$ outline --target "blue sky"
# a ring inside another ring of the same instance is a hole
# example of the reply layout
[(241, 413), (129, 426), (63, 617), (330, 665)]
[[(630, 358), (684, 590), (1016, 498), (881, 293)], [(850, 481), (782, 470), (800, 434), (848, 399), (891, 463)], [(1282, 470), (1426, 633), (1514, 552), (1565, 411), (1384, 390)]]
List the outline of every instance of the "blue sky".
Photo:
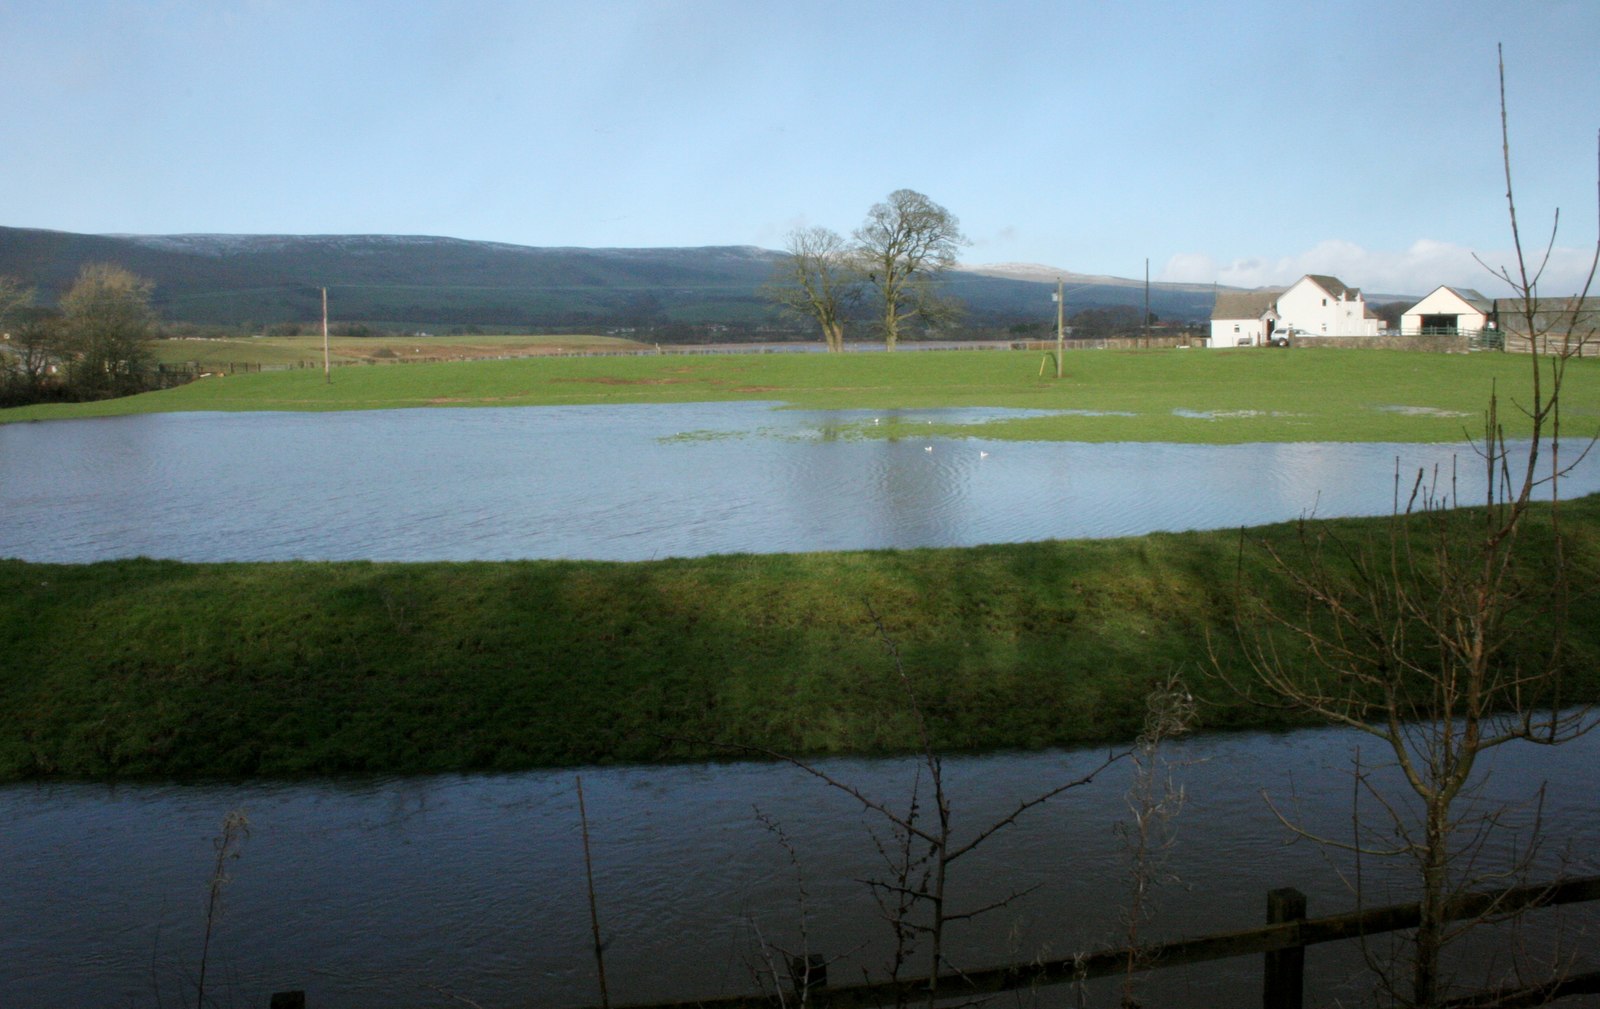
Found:
[(1506, 263), (1509, 249), (1496, 98), (1495, 43), (1505, 43), (1518, 206), (1530, 245), (1544, 242), (1556, 207), (1564, 216), (1546, 293), (1570, 293), (1595, 243), (1600, 74), (1600, 0), (1283, 3), (791, 0), (495, 2), (280, 2), (276, 0), (7, 0), (0, 8), (1, 224), (95, 233), (423, 233), (540, 246), (780, 245), (790, 228), (820, 224), (847, 234), (892, 189), (917, 188), (956, 213), (972, 243), (962, 258), (969, 263), (1031, 262), (1077, 272), (1152, 277), (1255, 286), (1326, 272), (1373, 292), (1423, 293), (1442, 282), (1503, 293), (1470, 255)]

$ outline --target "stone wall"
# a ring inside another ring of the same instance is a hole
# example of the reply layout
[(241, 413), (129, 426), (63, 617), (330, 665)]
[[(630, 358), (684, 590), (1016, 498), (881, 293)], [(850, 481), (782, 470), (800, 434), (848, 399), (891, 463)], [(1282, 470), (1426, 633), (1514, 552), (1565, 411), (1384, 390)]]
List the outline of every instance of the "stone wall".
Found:
[(1322, 347), (1420, 351), (1447, 353), (1465, 353), (1469, 351), (1469, 337), (1465, 334), (1446, 334), (1408, 335), (1395, 334), (1370, 337), (1293, 337), (1293, 346), (1300, 348)]

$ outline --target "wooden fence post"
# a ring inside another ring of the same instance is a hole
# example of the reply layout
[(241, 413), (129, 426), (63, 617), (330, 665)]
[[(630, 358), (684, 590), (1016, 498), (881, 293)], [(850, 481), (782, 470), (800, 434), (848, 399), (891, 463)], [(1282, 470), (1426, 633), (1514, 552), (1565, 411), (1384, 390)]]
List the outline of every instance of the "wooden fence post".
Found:
[[(1305, 946), (1299, 945), (1285, 949), (1265, 953), (1263, 1000), (1264, 1009), (1302, 1009), (1303, 999)], [(1267, 913), (1268, 924), (1303, 921), (1306, 917), (1306, 896), (1295, 888), (1282, 888), (1269, 891)]]

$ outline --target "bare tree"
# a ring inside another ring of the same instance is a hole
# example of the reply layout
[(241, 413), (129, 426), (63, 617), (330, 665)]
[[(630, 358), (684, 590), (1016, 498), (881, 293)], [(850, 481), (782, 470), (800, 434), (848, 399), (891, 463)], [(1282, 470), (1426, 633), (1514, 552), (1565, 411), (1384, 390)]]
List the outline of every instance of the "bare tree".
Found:
[(53, 340), (51, 327), (43, 319), (29, 319), (14, 331), (8, 326), (17, 310), (30, 304), (34, 291), (13, 278), (0, 276), (0, 381), (0, 396), (6, 401), (30, 402), (38, 393), (49, 367)]
[(222, 822), (222, 833), (213, 840), (215, 859), (209, 882), (198, 977), (196, 984), (196, 1008), (203, 1009), (206, 1003), (206, 985), (211, 939), (220, 919), (222, 890), (231, 879), (227, 872), (228, 862), (239, 859), (244, 841), (249, 837), (249, 824), (244, 811), (236, 809), (227, 813)]
[(15, 278), (0, 275), (0, 331), (4, 330), (9, 316), (12, 311), (31, 302), (34, 291)]
[(61, 301), (63, 336), (73, 358), (70, 372), (74, 386), (87, 395), (123, 395), (141, 390), (150, 362), (148, 341), (154, 336), (155, 318), (150, 306), (151, 283), (121, 267), (110, 263), (86, 264)]
[[(930, 1009), (960, 994), (940, 989), (940, 975), (954, 968), (947, 955), (947, 928), (1011, 905), (1022, 893), (1009, 893), (976, 908), (952, 909), (948, 895), (949, 875), (956, 863), (998, 833), (1017, 824), (1026, 813), (1071, 790), (1091, 784), (1106, 769), (1127, 755), (1127, 751), (1111, 751), (1091, 770), (1018, 801), (1010, 811), (965, 835), (957, 833), (941, 755), (936, 751), (912, 683), (896, 645), (880, 624), (878, 632), (891, 658), (918, 732), (917, 767), (905, 806), (870, 795), (861, 788), (799, 758), (763, 748), (740, 746), (736, 749), (786, 762), (850, 797), (879, 818), (888, 827), (888, 836), (872, 835), (886, 870), (885, 875), (866, 879), (894, 941), (889, 968), (890, 981), (897, 982), (897, 1007), (907, 1007), (914, 996)], [(913, 962), (924, 957), (920, 971)]]
[(25, 321), (11, 333), (0, 356), (0, 376), (4, 377), (4, 395), (12, 405), (36, 402), (49, 397), (51, 377), (61, 358), (62, 344), (59, 319), (48, 315), (42, 315)]
[(1171, 764), (1164, 750), (1168, 742), (1188, 732), (1196, 722), (1197, 703), (1176, 673), (1148, 693), (1145, 724), (1129, 755), (1133, 780), (1125, 795), (1128, 817), (1115, 825), (1129, 858), (1126, 873), (1127, 903), (1122, 912), (1122, 938), (1128, 952), (1120, 999), (1121, 1009), (1139, 1009), (1138, 988), (1144, 974), (1140, 951), (1144, 944), (1143, 928), (1155, 917), (1157, 887), (1178, 881), (1168, 868), (1168, 859), (1175, 841), (1175, 821), (1185, 802), (1185, 789), (1174, 781)]
[[(1405, 857), (1414, 867), (1420, 891), (1420, 924), (1412, 935), (1405, 979), (1386, 984), (1399, 1004), (1433, 1008), (1447, 997), (1440, 956), (1449, 942), (1475, 921), (1451, 928), (1447, 909), (1453, 897), (1482, 879), (1473, 858), (1496, 825), (1495, 812), (1469, 809), (1479, 756), (1514, 741), (1559, 745), (1595, 727), (1592, 708), (1574, 707), (1562, 684), (1571, 661), (1563, 640), (1574, 577), (1559, 521), (1559, 478), (1572, 461), (1562, 462), (1560, 399), (1567, 365), (1596, 334), (1579, 330), (1577, 314), (1567, 315), (1564, 332), (1538, 334), (1550, 354), (1529, 354), (1529, 390), (1514, 402), (1528, 423), (1528, 443), (1508, 441), (1498, 394), (1491, 389), (1482, 434), (1472, 445), (1487, 482), (1482, 502), (1462, 507), (1450, 479), (1418, 473), (1402, 506), (1398, 472), (1396, 508), (1384, 532), (1369, 539), (1346, 537), (1302, 523), (1300, 540), (1289, 550), (1263, 544), (1279, 583), (1290, 585), (1290, 599), (1243, 585), (1237, 628), (1255, 675), (1241, 690), (1379, 738), (1413, 797), (1409, 804), (1378, 796), (1387, 816), (1383, 846), (1357, 837), (1357, 851)], [(1502, 62), (1501, 117), (1507, 196), (1516, 263), (1493, 271), (1514, 290), (1530, 334), (1541, 325), (1534, 308), (1540, 269), (1524, 254), (1512, 190)], [(1530, 530), (1537, 496), (1552, 499), (1548, 526)], [(1600, 260), (1600, 240), (1581, 296), (1587, 294)]]
[(792, 314), (817, 323), (829, 351), (842, 351), (845, 319), (861, 295), (861, 277), (854, 269), (849, 246), (841, 236), (826, 227), (808, 227), (790, 231), (785, 244), (786, 257), (775, 266), (773, 281), (763, 289), (763, 294)]
[(954, 214), (921, 193), (902, 188), (871, 208), (865, 223), (854, 232), (857, 268), (877, 295), (880, 307), (878, 322), (887, 350), (895, 349), (903, 325), (913, 319), (932, 324), (949, 319), (958, 310), (955, 303), (938, 295), (931, 281), (955, 264), (957, 250), (968, 243)]

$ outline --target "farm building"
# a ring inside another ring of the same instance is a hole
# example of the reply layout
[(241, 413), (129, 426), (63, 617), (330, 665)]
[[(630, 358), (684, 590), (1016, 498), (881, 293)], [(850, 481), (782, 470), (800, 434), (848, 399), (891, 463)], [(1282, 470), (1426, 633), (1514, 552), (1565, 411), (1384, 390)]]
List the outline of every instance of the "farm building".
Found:
[(1491, 328), (1495, 307), (1492, 301), (1473, 289), (1440, 286), (1406, 311), (1401, 317), (1401, 331), (1403, 335), (1472, 335)]
[(1210, 347), (1227, 347), (1259, 345), (1265, 343), (1274, 330), (1277, 321), (1276, 302), (1282, 291), (1278, 289), (1265, 289), (1253, 291), (1219, 291), (1211, 319)]
[(1378, 335), (1380, 322), (1368, 309), (1359, 289), (1348, 287), (1336, 278), (1322, 275), (1307, 275), (1285, 290), (1266, 289), (1243, 292), (1220, 292), (1212, 314), (1210, 347), (1223, 347), (1255, 345), (1287, 339)]
[(1600, 355), (1600, 298), (1536, 298), (1530, 305), (1517, 298), (1493, 300), (1494, 321), (1504, 335), (1504, 347), (1507, 351), (1551, 353), (1569, 352), (1586, 356)]

